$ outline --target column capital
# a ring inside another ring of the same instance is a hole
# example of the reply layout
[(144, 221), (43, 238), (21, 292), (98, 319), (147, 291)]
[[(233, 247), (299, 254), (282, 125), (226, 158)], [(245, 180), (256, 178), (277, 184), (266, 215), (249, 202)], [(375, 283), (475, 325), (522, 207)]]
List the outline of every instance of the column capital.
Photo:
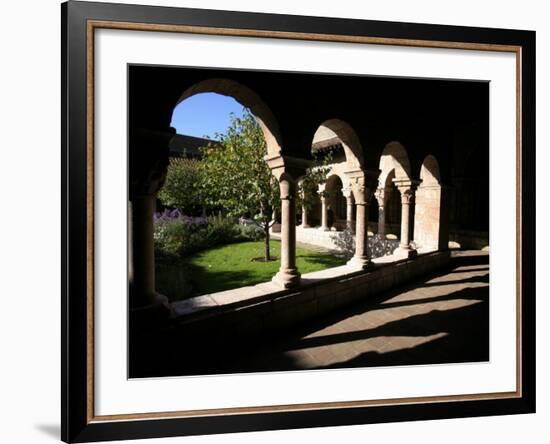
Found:
[(400, 192), (410, 190), (414, 191), (418, 186), (421, 182), (420, 180), (416, 180), (407, 178), (396, 178), (392, 180), (393, 183)]
[(380, 170), (368, 169), (361, 168), (363, 169), (351, 170), (345, 171), (345, 175), (349, 178), (349, 182), (351, 187), (355, 184), (361, 183), (366, 187), (370, 188), (374, 190), (377, 186), (378, 181), (378, 177), (380, 173)]
[(410, 204), (413, 199), (414, 199), (415, 191), (420, 182), (419, 180), (412, 180), (407, 178), (405, 179), (393, 179), (393, 182), (399, 191), (401, 195), (401, 200), (402, 204)]
[(351, 188), (342, 188), (341, 193), (342, 191), (343, 196), (347, 199), (353, 198), (353, 192)]
[(154, 195), (163, 185), (166, 178), (167, 169), (169, 162), (169, 142), (175, 136), (175, 131), (171, 128), (164, 131), (139, 128), (132, 133), (132, 140), (130, 156), (130, 199), (137, 197), (145, 197)]
[(374, 195), (377, 200), (379, 208), (383, 208), (388, 198), (391, 193), (391, 188), (383, 187), (379, 187), (381, 188), (377, 188), (374, 194)]
[(353, 193), (353, 196), (357, 205), (363, 205), (368, 204), (377, 185), (377, 181), (380, 170), (372, 170), (360, 169), (356, 170), (347, 171), (346, 175), (349, 179), (350, 183), (350, 187)]
[(282, 200), (290, 200), (295, 199), (296, 195), (296, 191), (297, 185), (296, 181), (291, 177), (284, 172), (279, 178), (280, 198)]
[(304, 159), (287, 156), (278, 155), (268, 155), (264, 156), (264, 159), (272, 171), (273, 174), (280, 182), (283, 175), (285, 175), (287, 179), (291, 179), (295, 182), (304, 175), (306, 171), (311, 165), (311, 161)]

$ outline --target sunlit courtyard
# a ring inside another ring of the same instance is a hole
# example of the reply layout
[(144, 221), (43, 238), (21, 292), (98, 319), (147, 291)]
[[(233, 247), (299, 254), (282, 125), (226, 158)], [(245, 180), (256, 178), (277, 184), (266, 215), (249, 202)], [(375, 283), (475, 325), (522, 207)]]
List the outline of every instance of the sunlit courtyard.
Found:
[[(129, 378), (152, 377), (489, 361), (489, 106), (488, 82), (414, 79), (153, 66), (132, 66), (129, 71), (130, 144), (128, 222)], [(150, 84), (162, 89), (150, 95)]]
[[(484, 361), (489, 359), (489, 326), (487, 322), (489, 311), (489, 269), (487, 253), (476, 251), (454, 253), (449, 269), (411, 282), (406, 285), (311, 321), (274, 336), (253, 338), (246, 342), (227, 343), (222, 347), (212, 346), (205, 349), (188, 344), (182, 348), (175, 344), (169, 345), (170, 355), (163, 372), (170, 374), (212, 373), (229, 373), (265, 371), (405, 365), (436, 364)], [(154, 365), (148, 369), (155, 375)]]
[[(272, 241), (270, 245), (272, 260), (263, 261), (264, 243), (259, 241), (225, 245), (203, 251), (181, 261), (157, 261), (157, 288), (172, 301), (176, 301), (194, 296), (219, 292), (269, 281), (279, 268), (280, 242)], [(298, 247), (296, 254), (297, 263), (303, 273), (308, 273), (345, 264), (346, 260), (343, 256), (338, 256), (312, 248)]]

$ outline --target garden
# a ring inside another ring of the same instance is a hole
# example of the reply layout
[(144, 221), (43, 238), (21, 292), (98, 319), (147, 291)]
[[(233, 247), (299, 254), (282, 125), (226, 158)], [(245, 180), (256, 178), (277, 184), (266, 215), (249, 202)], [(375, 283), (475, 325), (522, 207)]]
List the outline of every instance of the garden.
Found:
[[(243, 118), (231, 117), (231, 125), (218, 141), (202, 148), (200, 158), (171, 158), (165, 183), (158, 196), (163, 211), (155, 214), (154, 227), (157, 290), (172, 301), (230, 289), (253, 285), (271, 280), (279, 268), (280, 243), (270, 238), (270, 229), (275, 221), (273, 215), (280, 206), (279, 185), (264, 159), (266, 147), (261, 129), (253, 116), (247, 111)], [(325, 181), (330, 155), (323, 159), (312, 163), (301, 182), (297, 205), (308, 207), (316, 196), (319, 183)], [(299, 247), (296, 252), (297, 267), (302, 274), (345, 264), (345, 258)]]
[[(178, 210), (166, 211), (155, 216), (156, 280), (157, 290), (171, 301), (175, 301), (203, 294), (207, 294), (269, 281), (279, 269), (280, 242), (270, 240), (270, 261), (264, 259), (265, 248), (262, 229), (253, 224), (220, 216), (206, 217), (191, 217), (183, 215)], [(297, 248), (296, 257), (298, 267), (301, 273), (307, 273), (345, 264), (345, 258), (335, 256), (304, 248)]]

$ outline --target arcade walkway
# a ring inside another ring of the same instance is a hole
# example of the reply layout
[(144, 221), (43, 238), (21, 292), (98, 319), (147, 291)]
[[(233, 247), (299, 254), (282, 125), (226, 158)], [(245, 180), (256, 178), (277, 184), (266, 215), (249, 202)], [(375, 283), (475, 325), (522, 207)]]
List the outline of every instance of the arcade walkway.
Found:
[(272, 348), (246, 360), (252, 368), (281, 368), (291, 363), (293, 367), (308, 369), (459, 362), (488, 360), (489, 272), (488, 255), (462, 256), (454, 259), (454, 268), (449, 272), (433, 276), (426, 280), (417, 281), (378, 299), (334, 314), (295, 332)]
[(173, 351), (170, 369), (164, 369), (163, 374), (196, 374), (277, 371), (331, 368), (485, 361), (489, 359), (489, 257), (487, 252), (453, 252), (451, 268), (441, 273), (411, 283), (401, 288), (319, 319), (276, 338), (266, 338), (245, 347), (241, 344), (223, 348), (223, 352), (211, 350), (200, 356), (190, 356), (183, 347)]

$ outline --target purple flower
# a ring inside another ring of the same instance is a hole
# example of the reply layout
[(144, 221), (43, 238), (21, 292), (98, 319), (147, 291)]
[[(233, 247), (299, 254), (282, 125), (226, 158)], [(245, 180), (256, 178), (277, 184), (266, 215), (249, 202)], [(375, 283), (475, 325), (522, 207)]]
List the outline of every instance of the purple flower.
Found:
[(208, 218), (202, 217), (195, 217), (182, 214), (180, 210), (176, 209), (166, 209), (162, 212), (156, 212), (154, 215), (154, 223), (166, 223), (178, 221), (182, 221), (189, 225), (196, 226), (204, 226), (208, 225)]

